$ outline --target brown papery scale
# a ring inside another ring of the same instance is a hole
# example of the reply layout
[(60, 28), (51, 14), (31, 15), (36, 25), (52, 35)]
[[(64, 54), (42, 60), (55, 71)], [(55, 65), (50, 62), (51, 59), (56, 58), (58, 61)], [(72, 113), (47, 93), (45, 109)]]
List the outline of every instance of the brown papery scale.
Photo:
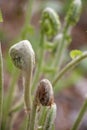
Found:
[(45, 79), (42, 79), (39, 84), (36, 92), (36, 96), (38, 104), (42, 104), (44, 106), (51, 106), (54, 102), (54, 95), (52, 86), (49, 80)]

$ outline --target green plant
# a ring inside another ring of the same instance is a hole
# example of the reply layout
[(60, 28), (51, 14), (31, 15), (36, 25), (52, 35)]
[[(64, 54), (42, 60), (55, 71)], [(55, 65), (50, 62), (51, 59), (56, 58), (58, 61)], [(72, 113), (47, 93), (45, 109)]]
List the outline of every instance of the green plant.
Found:
[[(64, 55), (68, 46), (71, 41), (71, 35), (70, 35), (72, 27), (75, 26), (79, 19), (82, 7), (81, 0), (73, 0), (71, 3), (70, 7), (65, 18), (63, 28), (61, 27), (61, 23), (57, 14), (54, 10), (50, 8), (46, 8), (42, 13), (40, 25), (40, 42), (38, 46), (38, 53), (37, 51), (38, 61), (36, 65), (35, 62), (35, 53), (30, 42), (27, 40), (23, 40), (17, 43), (10, 48), (9, 53), (14, 65), (22, 71), (24, 77), (23, 81), (24, 87), (24, 100), (20, 101), (18, 101), (16, 105), (13, 106), (12, 103), (14, 98), (15, 84), (16, 84), (19, 73), (17, 70), (14, 70), (13, 79), (9, 88), (9, 90), (7, 96), (7, 100), (3, 99), (3, 69), (2, 56), (1, 47), (0, 50), (0, 124), (1, 130), (7, 130), (7, 129), (11, 130), (12, 128), (12, 124), (14, 121), (13, 116), (17, 114), (20, 110), (21, 109), (23, 109), (23, 105), (25, 107), (26, 111), (27, 119), (24, 119), (24, 126), (19, 129), (22, 130), (37, 130), (41, 129), (42, 130), (54, 130), (54, 121), (56, 116), (57, 106), (56, 108), (56, 103), (54, 101), (54, 88), (58, 88), (58, 82), (65, 73), (78, 65), (83, 59), (87, 58), (87, 51), (83, 52), (78, 50), (71, 51), (70, 55), (71, 55), (72, 60), (68, 63), (61, 69), (62, 65), (64, 65)], [(71, 130), (76, 130), (78, 127), (85, 112), (87, 108), (87, 98), (84, 104), (76, 121)], [(26, 38), (26, 34), (28, 33), (27, 28), (29, 28), (27, 20), (28, 19), (28, 15), (27, 13), (26, 24), (22, 31), (21, 38)], [(49, 59), (46, 62), (46, 52), (50, 53)], [(36, 67), (36, 69), (33, 75), (34, 63)], [(41, 79), (42, 74), (45, 78)], [(31, 15), (32, 14), (29, 14), (29, 20)], [(32, 0), (31, 2), (30, 0), (31, 4), (32, 6)], [(31, 7), (30, 9), (30, 13), (31, 13)], [(23, 104), (24, 101), (24, 105)]]

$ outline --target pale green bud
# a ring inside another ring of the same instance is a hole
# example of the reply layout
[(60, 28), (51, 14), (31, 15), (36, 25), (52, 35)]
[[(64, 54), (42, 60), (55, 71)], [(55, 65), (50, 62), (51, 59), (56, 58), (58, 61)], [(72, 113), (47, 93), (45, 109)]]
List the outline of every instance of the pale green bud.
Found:
[(48, 8), (44, 9), (44, 10), (42, 14), (42, 17), (41, 24), (43, 32), (49, 37), (51, 37), (57, 34), (60, 28), (60, 22), (59, 17), (55, 11), (51, 8)]
[(67, 23), (70, 25), (75, 25), (79, 20), (81, 12), (82, 6), (81, 0), (73, 0), (68, 11), (66, 18), (65, 18)]

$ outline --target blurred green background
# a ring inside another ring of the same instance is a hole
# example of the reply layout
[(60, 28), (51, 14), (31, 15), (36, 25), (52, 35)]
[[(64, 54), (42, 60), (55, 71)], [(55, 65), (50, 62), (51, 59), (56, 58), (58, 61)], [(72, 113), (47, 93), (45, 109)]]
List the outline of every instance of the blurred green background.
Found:
[[(0, 23), (0, 39), (2, 47), (4, 66), (4, 89), (5, 95), (7, 94), (9, 87), (9, 85), (12, 75), (14, 75), (14, 67), (11, 62), (8, 52), (9, 48), (12, 44), (14, 44), (20, 40), (25, 39), (29, 39), (37, 55), (38, 50), (40, 34), (40, 19), (42, 11), (45, 7), (51, 7), (56, 10), (60, 17), (61, 21), (61, 23), (63, 23), (66, 13), (71, 2), (71, 0), (32, 0), (32, 2), (27, 0), (0, 0), (0, 8), (2, 12), (3, 18), (3, 23)], [(87, 60), (82, 61), (75, 71), (72, 71), (71, 74), (67, 74), (67, 78), (62, 80), (64, 81), (62, 82), (60, 81), (58, 89), (56, 87), (55, 92), (55, 100), (58, 106), (56, 124), (56, 130), (70, 130), (72, 123), (73, 123), (82, 104), (84, 99), (84, 96), (87, 92)], [(87, 0), (82, 0), (83, 7), (82, 10), (81, 16), (79, 21), (75, 27), (73, 27), (71, 35), (72, 35), (72, 41), (67, 50), (66, 56), (68, 60), (70, 58), (68, 53), (72, 50), (74, 49), (78, 49), (83, 50), (81, 51), (87, 50)], [(85, 116), (79, 130), (87, 130), (87, 116)], [(21, 94), (21, 81), (18, 82), (19, 86), (18, 89), (19, 95), (17, 94), (17, 98), (22, 95)], [(18, 126), (18, 125), (17, 121), (14, 125), (13, 130), (17, 130)], [(21, 38), (21, 32), (25, 26), (25, 30)], [(20, 118), (20, 116), (16, 119), (21, 123)], [(26, 28), (26, 24), (28, 24), (29, 22), (29, 28)], [(36, 62), (38, 58), (36, 54)]]

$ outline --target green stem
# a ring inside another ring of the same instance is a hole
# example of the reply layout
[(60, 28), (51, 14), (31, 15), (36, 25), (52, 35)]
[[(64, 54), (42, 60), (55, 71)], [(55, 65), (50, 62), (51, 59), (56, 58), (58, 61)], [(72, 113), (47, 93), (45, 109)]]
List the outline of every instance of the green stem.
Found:
[(24, 89), (24, 97), (25, 107), (27, 108), (25, 108), (28, 113), (29, 111), (30, 113), (32, 104), (31, 91), (31, 84), (32, 72), (31, 73), (32, 70), (29, 71), (31, 72), (26, 73), (25, 71), (26, 74), (25, 74), (24, 78), (25, 76)]
[(59, 74), (54, 78), (52, 85), (53, 84), (54, 87), (55, 85), (59, 80), (65, 73), (73, 68), (78, 64), (79, 64), (79, 62), (86, 58), (87, 58), (87, 52), (84, 52), (82, 55), (77, 57), (66, 65), (60, 72), (61, 73), (57, 73)]
[(34, 124), (34, 130), (36, 130), (40, 129), (39, 124), (39, 122), (41, 114), (41, 108), (38, 108), (40, 109), (36, 111), (35, 122), (34, 121), (35, 126)]
[(30, 130), (34, 130), (34, 127), (36, 114), (37, 105), (35, 103), (35, 101), (34, 101), (32, 109), (31, 117), (30, 124)]
[(39, 60), (38, 65), (37, 67), (34, 80), (32, 88), (32, 92), (34, 92), (36, 84), (37, 84), (37, 82), (39, 79), (41, 72), (43, 63), (44, 51), (44, 34), (41, 30), (40, 44)]
[(56, 113), (57, 107), (56, 109), (56, 104), (54, 104), (56, 103), (52, 104), (51, 108), (49, 108), (47, 114), (45, 122), (43, 128), (43, 130), (51, 130), (54, 123), (54, 121), (56, 117)]
[(43, 129), (44, 121), (45, 123), (47, 113), (48, 111), (47, 112), (47, 107), (42, 107), (41, 115), (39, 121), (39, 126), (43, 127), (40, 129), (42, 130)]
[(2, 116), (2, 112), (3, 98), (3, 64), (2, 57), (1, 44), (0, 45), (0, 129), (1, 127)]
[(32, 103), (31, 90), (31, 86), (32, 74), (33, 68), (32, 63), (31, 63), (28, 73), (26, 71), (24, 76), (25, 78), (25, 82), (24, 87), (25, 85), (24, 90), (24, 95), (25, 107), (27, 108), (25, 108), (28, 115), (27, 116), (27, 123), (26, 130), (31, 130), (29, 129), (30, 125), (29, 127), (30, 122), (30, 118), (32, 109)]
[(64, 51), (66, 38), (67, 33), (69, 29), (69, 26), (66, 24), (65, 24), (63, 32), (63, 37), (59, 44), (58, 48), (56, 52), (56, 56), (54, 57), (56, 57), (54, 63), (55, 66), (58, 66), (59, 69), (61, 64), (62, 55)]
[(82, 120), (84, 115), (87, 110), (87, 97), (82, 107), (76, 120), (72, 128), (70, 129), (73, 130), (77, 130), (81, 122), (81, 120)]
[(34, 130), (35, 119), (37, 106), (35, 102), (35, 100), (33, 103), (32, 110), (30, 114), (29, 116), (28, 114), (27, 126), (26, 130)]

